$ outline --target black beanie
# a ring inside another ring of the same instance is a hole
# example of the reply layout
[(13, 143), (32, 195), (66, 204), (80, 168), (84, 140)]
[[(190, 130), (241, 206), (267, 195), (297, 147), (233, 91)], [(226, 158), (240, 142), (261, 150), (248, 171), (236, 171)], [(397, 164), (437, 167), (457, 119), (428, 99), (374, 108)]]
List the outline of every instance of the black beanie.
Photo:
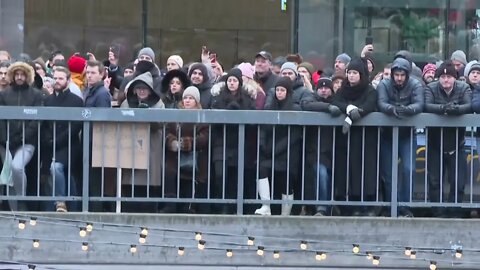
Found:
[(275, 88), (279, 86), (280, 86), (284, 87), (287, 91), (287, 95), (291, 93), (293, 87), (293, 83), (289, 77), (280, 77), (275, 85)]
[(354, 70), (359, 72), (360, 74), (361, 79), (363, 79), (368, 78), (369, 74), (367, 65), (366, 60), (364, 61), (363, 59), (357, 58), (355, 58), (351, 60), (347, 67), (347, 72), (350, 70)]
[(239, 88), (242, 87), (243, 83), (242, 74), (241, 70), (237, 68), (232, 68), (225, 77), (225, 81), (228, 81), (228, 78), (233, 76), (234, 77), (238, 79), (239, 83)]
[(326, 87), (332, 90), (333, 92), (333, 82), (330, 78), (322, 77), (322, 79), (321, 77), (317, 83), (317, 88), (315, 89), (319, 89), (321, 87)]
[(450, 75), (454, 77), (456, 79), (458, 79), (458, 73), (454, 65), (451, 60), (446, 60), (448, 61), (443, 62), (437, 70), (437, 74), (435, 74), (439, 77), (442, 75)]

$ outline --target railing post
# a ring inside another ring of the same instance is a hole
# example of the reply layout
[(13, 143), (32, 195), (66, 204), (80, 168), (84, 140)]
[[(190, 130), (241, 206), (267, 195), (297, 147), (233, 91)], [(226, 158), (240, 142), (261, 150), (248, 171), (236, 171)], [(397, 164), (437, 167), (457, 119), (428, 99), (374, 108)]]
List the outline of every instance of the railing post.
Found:
[(244, 169), (245, 165), (244, 161), (245, 137), (245, 127), (244, 123), (239, 125), (238, 136), (238, 175), (237, 180), (238, 178), (237, 184), (238, 182), (237, 191), (237, 215), (241, 215), (243, 214), (244, 192)]
[(91, 122), (85, 120), (83, 123), (83, 134), (82, 132), (83, 138), (83, 181), (82, 204), (82, 212), (89, 212), (89, 188), (90, 156), (91, 134), (90, 130), (91, 126)]
[(398, 200), (397, 196), (398, 192), (397, 193), (398, 187), (398, 156), (399, 134), (399, 127), (397, 126), (393, 126), (395, 127), (392, 127), (392, 163), (392, 167), (391, 200), (391, 217), (397, 217)]

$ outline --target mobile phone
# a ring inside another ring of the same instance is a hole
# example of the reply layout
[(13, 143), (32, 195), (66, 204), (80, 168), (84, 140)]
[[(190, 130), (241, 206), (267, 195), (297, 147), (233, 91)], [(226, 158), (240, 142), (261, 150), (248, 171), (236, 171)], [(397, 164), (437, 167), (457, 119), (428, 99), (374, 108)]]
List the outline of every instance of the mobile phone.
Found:
[(217, 57), (216, 53), (211, 53), (210, 56), (211, 63), (213, 63), (217, 62)]
[(365, 45), (372, 45), (373, 43), (373, 37), (371, 36), (367, 36), (365, 39)]

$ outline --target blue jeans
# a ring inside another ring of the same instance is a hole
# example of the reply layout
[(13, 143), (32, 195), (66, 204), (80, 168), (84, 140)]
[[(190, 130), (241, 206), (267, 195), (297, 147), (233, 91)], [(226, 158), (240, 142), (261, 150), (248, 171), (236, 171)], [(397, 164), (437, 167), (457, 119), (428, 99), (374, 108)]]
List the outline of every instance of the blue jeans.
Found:
[[(331, 173), (329, 169), (324, 165), (320, 163), (319, 163), (317, 167), (317, 173), (318, 177), (316, 180), (317, 192), (318, 196), (318, 200), (323, 201), (327, 201), (331, 199), (331, 181), (330, 177)], [(328, 207), (323, 205), (321, 206), (317, 206), (317, 210), (320, 210), (327, 211)]]
[[(416, 149), (417, 147), (415, 135), (412, 136), (403, 136), (399, 138), (398, 147), (398, 154), (401, 161), (401, 176), (398, 180), (398, 185), (397, 194), (399, 202), (410, 202), (410, 187), (413, 194), (413, 187), (415, 172), (415, 163)], [(383, 136), (381, 141), (382, 143), (380, 153), (381, 160), (380, 161), (381, 172), (385, 182), (385, 200), (390, 202), (392, 193), (392, 138), (387, 136)]]
[[(70, 177), (70, 194), (68, 194), (68, 189), (67, 182), (68, 178), (65, 173), (68, 172), (68, 167), (62, 163), (56, 162), (52, 162), (50, 169), (52, 177), (51, 180), (55, 182), (55, 189), (53, 190), (54, 196), (77, 196), (81, 194), (79, 194), (76, 186), (76, 182), (72, 174)], [(80, 210), (80, 206), (79, 202), (72, 202), (69, 206), (69, 210), (73, 210), (77, 211)], [(51, 189), (52, 191), (53, 187), (52, 185)]]

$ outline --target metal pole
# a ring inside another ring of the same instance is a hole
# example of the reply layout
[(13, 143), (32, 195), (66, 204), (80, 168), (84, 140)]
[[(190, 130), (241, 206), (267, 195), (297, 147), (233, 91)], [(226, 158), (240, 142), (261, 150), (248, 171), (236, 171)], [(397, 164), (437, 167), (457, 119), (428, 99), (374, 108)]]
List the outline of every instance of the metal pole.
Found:
[[(398, 155), (399, 133), (399, 127), (394, 126), (392, 132), (392, 162), (391, 166), (392, 166), (391, 200), (391, 217), (397, 217), (397, 206), (398, 197), (397, 199), (398, 181)], [(407, 179), (402, 179), (405, 180)]]
[(83, 124), (83, 182), (82, 205), (82, 212), (89, 212), (89, 184), (90, 152), (90, 147), (91, 143), (90, 130), (91, 123), (86, 120)]
[(237, 193), (237, 215), (242, 215), (243, 213), (243, 209), (244, 187), (244, 160), (245, 138), (245, 127), (244, 123), (239, 125), (238, 136), (238, 176), (237, 180), (238, 178), (237, 184), (238, 182)]

